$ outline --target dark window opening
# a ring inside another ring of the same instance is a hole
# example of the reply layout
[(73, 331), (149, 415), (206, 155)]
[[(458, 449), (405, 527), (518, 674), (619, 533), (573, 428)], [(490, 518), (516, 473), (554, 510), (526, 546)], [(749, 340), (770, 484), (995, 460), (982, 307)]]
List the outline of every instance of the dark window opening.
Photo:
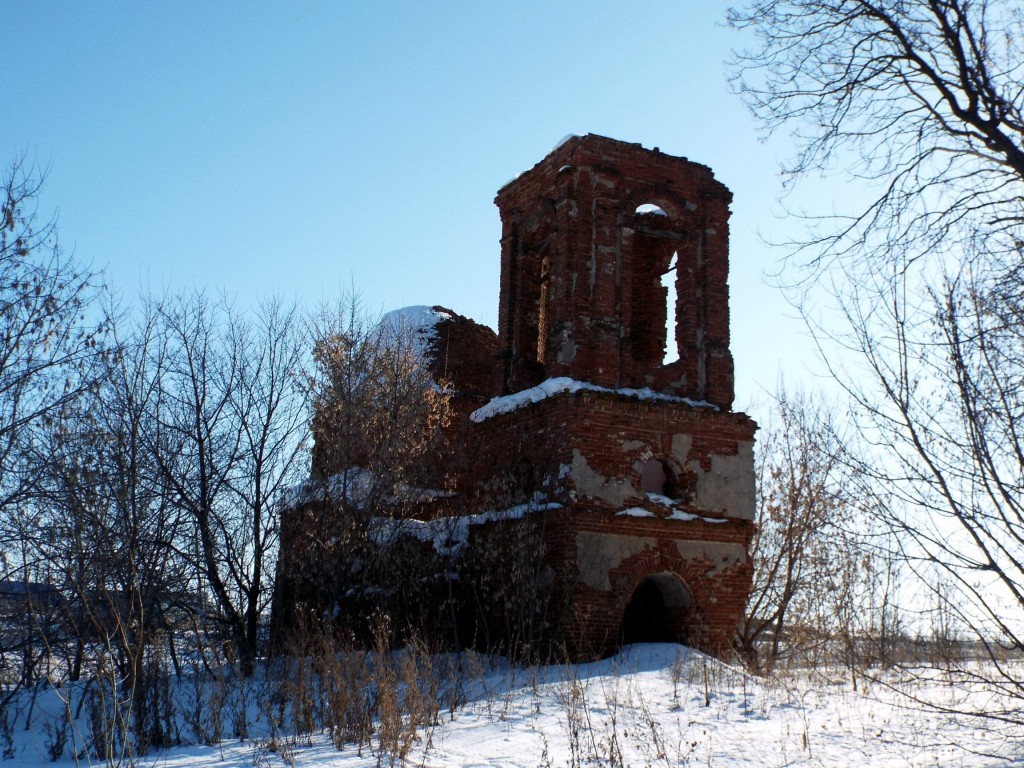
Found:
[(548, 296), (550, 280), (549, 271), (549, 257), (544, 257), (541, 263), (539, 301), (538, 310), (536, 352), (536, 359), (538, 363), (545, 364), (547, 338), (548, 334)]
[(539, 384), (545, 377), (545, 365), (547, 332), (551, 325), (549, 302), (550, 292), (549, 259), (547, 255), (548, 243), (544, 237), (537, 242), (523, 245), (518, 261), (516, 287), (518, 298), (510, 319), (513, 331), (512, 347), (514, 376), (511, 386), (516, 390)]
[(660, 459), (652, 457), (646, 461), (641, 471), (640, 485), (643, 494), (654, 494), (674, 499), (678, 497), (678, 489), (674, 474), (670, 468)]
[(630, 353), (638, 374), (642, 375), (679, 360), (679, 346), (676, 334), (679, 316), (678, 284), (680, 275), (680, 244), (684, 235), (675, 220), (661, 208), (650, 203), (639, 207), (634, 217), (630, 245), (631, 270), (629, 303), (630, 309)]

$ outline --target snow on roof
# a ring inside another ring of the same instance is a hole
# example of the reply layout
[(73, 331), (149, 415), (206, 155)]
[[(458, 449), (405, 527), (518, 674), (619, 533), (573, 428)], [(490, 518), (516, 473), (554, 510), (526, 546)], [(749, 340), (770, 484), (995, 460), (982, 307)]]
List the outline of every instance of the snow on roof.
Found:
[(569, 141), (574, 138), (579, 138), (579, 135), (570, 133), (566, 135), (553, 147), (551, 151), (555, 151)]
[(441, 308), (422, 305), (414, 305), (391, 311), (383, 315), (374, 332), (378, 335), (386, 335), (391, 338), (407, 336), (412, 340), (418, 357), (425, 357), (436, 335), (436, 327), (439, 322), (453, 319), (453, 315)]
[[(377, 494), (385, 487), (386, 481), (380, 476), (362, 467), (352, 467), (335, 474), (325, 480), (311, 479), (289, 489), (282, 496), (279, 503), (284, 510), (315, 502), (329, 502), (350, 505), (360, 509), (373, 494)], [(386, 505), (390, 504), (427, 502), (451, 496), (450, 492), (399, 483), (382, 495), (381, 502)]]
[(497, 521), (518, 520), (529, 514), (561, 508), (561, 504), (554, 502), (544, 502), (538, 499), (498, 511), (491, 511), (465, 516), (442, 517), (429, 520), (387, 518), (374, 518), (371, 524), (371, 539), (379, 546), (393, 541), (399, 537), (408, 535), (424, 542), (430, 542), (437, 553), (446, 556), (458, 555), (467, 545), (470, 527)]
[(687, 398), (656, 392), (648, 388), (636, 389), (612, 389), (565, 377), (550, 378), (536, 386), (508, 395), (494, 398), (485, 405), (473, 412), (470, 417), (473, 422), (480, 423), (492, 417), (509, 413), (529, 404), (538, 402), (558, 394), (585, 391), (604, 392), (628, 397), (640, 400), (682, 403), (694, 407), (716, 409), (717, 407), (705, 401), (697, 401)]

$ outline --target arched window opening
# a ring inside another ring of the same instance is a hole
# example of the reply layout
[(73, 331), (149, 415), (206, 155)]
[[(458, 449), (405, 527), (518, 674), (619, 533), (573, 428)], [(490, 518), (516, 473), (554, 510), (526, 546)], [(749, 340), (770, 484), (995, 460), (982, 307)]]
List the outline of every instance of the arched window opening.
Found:
[(646, 461), (641, 471), (640, 485), (642, 493), (667, 497), (674, 500), (678, 494), (674, 475), (671, 469), (660, 459), (652, 457)]
[(540, 283), (537, 329), (536, 360), (541, 364), (545, 362), (548, 331), (548, 296), (550, 280), (549, 269), (549, 257), (544, 257), (541, 262)]
[(692, 604), (690, 593), (683, 581), (673, 573), (663, 572), (644, 578), (635, 590), (623, 613), (622, 640), (624, 644), (647, 642), (684, 642), (684, 622)]
[(638, 206), (635, 211), (636, 214), (652, 214), (662, 216), (666, 216), (668, 215), (666, 211), (658, 205), (651, 203), (646, 203)]
[(677, 252), (672, 254), (668, 268), (661, 276), (661, 285), (666, 291), (666, 338), (665, 351), (662, 364), (667, 365), (679, 360), (679, 350), (676, 335), (677, 320), (679, 308), (676, 286), (678, 277), (678, 270), (679, 256)]
[(517, 492), (527, 497), (531, 497), (535, 490), (534, 479), (534, 472), (533, 467), (527, 459), (521, 459), (514, 468), (514, 481)]
[(627, 235), (628, 259), (630, 267), (628, 294), (625, 299), (630, 311), (628, 332), (633, 381), (642, 380), (658, 369), (679, 359), (676, 331), (678, 310), (677, 285), (680, 263), (679, 250), (684, 237), (683, 227), (669, 204), (659, 200), (638, 206)]

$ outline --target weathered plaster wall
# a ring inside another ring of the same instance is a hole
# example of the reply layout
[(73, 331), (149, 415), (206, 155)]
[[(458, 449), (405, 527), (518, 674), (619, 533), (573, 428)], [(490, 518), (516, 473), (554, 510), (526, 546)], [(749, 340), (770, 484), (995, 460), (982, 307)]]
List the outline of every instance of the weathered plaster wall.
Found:
[(644, 401), (609, 393), (583, 391), (575, 393), (564, 393), (476, 425), (472, 453), (482, 474), (475, 485), (488, 488), (487, 473), (506, 474), (510, 465), (521, 463), (528, 465), (533, 487), (520, 489), (524, 498), (539, 490), (550, 500), (594, 505), (615, 510), (648, 503), (641, 492), (641, 471), (648, 458), (659, 458), (672, 473), (679, 508), (701, 514), (752, 519), (754, 498), (752, 446), (756, 424), (746, 415), (664, 401)]
[(693, 470), (696, 476), (694, 502), (697, 507), (722, 512), (725, 516), (753, 520), (755, 504), (755, 481), (753, 457), (753, 440), (739, 442), (736, 447), (737, 453), (730, 455), (710, 454), (710, 469), (704, 470), (700, 462), (687, 463)]
[(600, 533), (592, 531), (582, 531), (576, 534), (576, 559), (580, 582), (593, 589), (608, 592), (612, 589), (610, 574), (625, 561), (647, 549), (653, 550), (657, 544), (657, 539), (629, 534)]

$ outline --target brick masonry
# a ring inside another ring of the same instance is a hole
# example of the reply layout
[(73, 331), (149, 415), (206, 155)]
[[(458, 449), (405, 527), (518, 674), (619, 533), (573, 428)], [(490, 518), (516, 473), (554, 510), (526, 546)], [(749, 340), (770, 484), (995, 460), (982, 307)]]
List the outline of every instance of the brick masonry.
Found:
[[(502, 220), (498, 379), (502, 393), (513, 392), (552, 376), (570, 376), (613, 388), (645, 386), (730, 408), (733, 396), (733, 365), (729, 349), (728, 270), (728, 226), (730, 193), (705, 166), (633, 144), (589, 135), (570, 138), (534, 167), (501, 189), (496, 198)], [(665, 353), (666, 303), (660, 276), (669, 270), (673, 254), (679, 254), (672, 277), (679, 300), (674, 322), (679, 360), (662, 366)], [(661, 212), (643, 212), (651, 205)]]
[[(462, 618), (456, 635), (506, 647), (519, 643), (562, 647), (575, 656), (601, 655), (628, 640), (677, 640), (720, 654), (730, 647), (750, 589), (752, 573), (748, 550), (753, 531), (755, 422), (733, 410), (733, 364), (729, 348), (728, 257), (729, 192), (705, 166), (632, 144), (589, 134), (568, 139), (534, 167), (499, 190), (496, 200), (502, 221), (499, 335), (462, 317), (439, 326), (431, 361), (436, 376), (454, 382), (456, 419), (449, 436), (456, 477), (447, 480), (458, 494), (422, 510), (424, 516), (467, 515), (524, 504), (559, 505), (521, 518), (493, 520), (470, 528), (466, 559), (476, 563), (460, 576)], [(545, 619), (522, 620), (511, 638), (508, 595), (481, 596), (474, 586), (515, 583), (522, 594), (524, 562), (536, 554), (533, 586), (544, 583)], [(554, 377), (571, 377), (606, 389), (563, 392), (477, 423), (468, 416), (491, 395), (512, 395)], [(282, 533), (282, 562), (288, 562), (291, 533)], [(671, 399), (657, 399), (622, 390), (643, 388)], [(513, 540), (530, 541), (531, 553), (506, 545)], [(674, 327), (676, 349), (666, 349), (669, 327)], [(673, 307), (664, 283), (673, 282), (677, 298)], [(532, 538), (515, 537), (528, 527)]]

